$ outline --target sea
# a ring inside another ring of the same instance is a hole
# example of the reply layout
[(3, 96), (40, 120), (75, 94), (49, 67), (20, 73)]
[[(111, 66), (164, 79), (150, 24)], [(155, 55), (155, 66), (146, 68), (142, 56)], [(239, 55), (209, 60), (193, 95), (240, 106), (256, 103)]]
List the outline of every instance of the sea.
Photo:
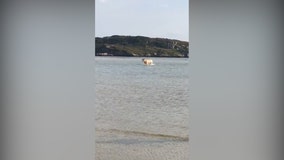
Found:
[[(174, 137), (183, 139), (187, 139), (189, 134), (189, 74), (188, 70), (189, 58), (168, 58), (150, 57), (153, 61), (154, 65), (149, 66), (143, 65), (141, 57), (102, 57), (97, 56), (95, 59), (95, 106), (96, 110), (95, 117), (95, 130), (107, 133), (112, 133), (113, 139), (117, 133), (126, 135), (137, 135), (144, 137)], [(105, 136), (100, 134), (100, 139)]]

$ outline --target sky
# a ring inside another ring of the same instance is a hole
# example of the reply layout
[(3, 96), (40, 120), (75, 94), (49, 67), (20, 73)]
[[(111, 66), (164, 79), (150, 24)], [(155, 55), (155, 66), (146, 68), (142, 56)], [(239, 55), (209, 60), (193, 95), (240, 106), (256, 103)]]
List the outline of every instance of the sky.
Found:
[(189, 0), (95, 0), (95, 31), (96, 37), (101, 37), (115, 35), (145, 36), (152, 37), (156, 37), (174, 39), (188, 41), (189, 37), (189, 32), (188, 34), (189, 26)]

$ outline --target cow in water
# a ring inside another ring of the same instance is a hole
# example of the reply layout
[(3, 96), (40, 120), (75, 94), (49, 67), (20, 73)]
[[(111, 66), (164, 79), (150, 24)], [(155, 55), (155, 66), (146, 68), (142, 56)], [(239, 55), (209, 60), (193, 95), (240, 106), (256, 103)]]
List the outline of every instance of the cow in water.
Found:
[(143, 63), (146, 65), (153, 65), (153, 63), (152, 59), (142, 59)]

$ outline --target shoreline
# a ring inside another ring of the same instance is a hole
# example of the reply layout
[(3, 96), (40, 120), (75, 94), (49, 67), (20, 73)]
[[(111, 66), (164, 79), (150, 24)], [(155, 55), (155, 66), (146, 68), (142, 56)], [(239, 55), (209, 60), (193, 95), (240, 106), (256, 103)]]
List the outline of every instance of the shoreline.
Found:
[(189, 160), (189, 140), (180, 140), (171, 138), (167, 138), (149, 137), (137, 134), (127, 134), (115, 132), (110, 132), (106, 131), (96, 130), (95, 156), (96, 160), (134, 160), (132, 159), (139, 160), (155, 160), (159, 159), (176, 160)]
[(188, 57), (171, 56), (109, 56), (95, 55), (95, 57), (135, 57), (140, 58), (138, 57), (145, 58), (190, 58)]

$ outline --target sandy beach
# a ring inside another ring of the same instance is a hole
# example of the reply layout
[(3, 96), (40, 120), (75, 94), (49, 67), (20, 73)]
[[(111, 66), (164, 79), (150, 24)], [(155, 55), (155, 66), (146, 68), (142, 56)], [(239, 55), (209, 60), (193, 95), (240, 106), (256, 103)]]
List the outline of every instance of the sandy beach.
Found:
[(111, 132), (101, 131), (96, 131), (96, 149), (95, 156), (96, 160), (189, 160), (189, 144), (188, 139), (181, 139), (170, 137), (147, 136), (134, 133), (135, 134), (129, 134), (119, 133), (115, 131)]

